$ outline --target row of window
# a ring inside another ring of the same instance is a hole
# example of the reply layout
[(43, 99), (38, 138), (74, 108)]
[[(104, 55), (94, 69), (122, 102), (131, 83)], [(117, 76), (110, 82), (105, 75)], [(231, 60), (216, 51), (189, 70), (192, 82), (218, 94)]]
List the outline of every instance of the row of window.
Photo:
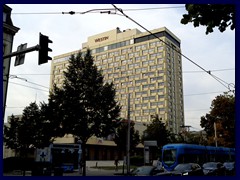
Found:
[[(106, 51), (107, 51), (119, 48), (133, 44), (134, 44), (134, 39), (129, 40), (115, 43), (105, 46), (90, 50), (92, 54), (99, 53)], [(148, 48), (148, 43), (144, 44), (135, 46), (135, 51), (143, 50)], [(163, 43), (161, 41), (157, 40), (158, 41), (152, 42), (149, 43), (149, 47), (153, 47), (162, 45)], [(133, 48), (124, 48), (126, 49), (122, 49), (122, 54), (132, 52), (133, 50)]]
[[(126, 66), (121, 66), (117, 68), (119, 68), (117, 72), (115, 68), (109, 68), (102, 70), (103, 74), (105, 77), (106, 78), (111, 78), (115, 77), (115, 78), (119, 77), (126, 78), (128, 77), (130, 80), (133, 76), (141, 78), (140, 77), (142, 76), (143, 78), (146, 77), (160, 76), (163, 75), (164, 71), (163, 69), (163, 65), (159, 64), (160, 65), (154, 65), (147, 67), (138, 68), (134, 69), (126, 69)], [(156, 72), (157, 68), (159, 71)]]
[(98, 55), (94, 57), (95, 60), (100, 62), (96, 62), (96, 63), (101, 64), (110, 63), (116, 61), (124, 60), (127, 59), (131, 59), (135, 58), (135, 61), (147, 60), (148, 56), (151, 59), (158, 57), (160, 57), (159, 58), (164, 56), (164, 52), (159, 52), (159, 50), (151, 49), (147, 49), (149, 50), (143, 50), (142, 52), (138, 51), (140, 52), (129, 53), (124, 55), (119, 54), (119, 51), (109, 52), (108, 55), (108, 57), (106, 53), (104, 54)]
[[(159, 114), (163, 114), (161, 115), (165, 114), (165, 108), (153, 108), (151, 109), (145, 109), (139, 110), (135, 109), (134, 111), (130, 111), (130, 119), (133, 120), (145, 120), (146, 122), (146, 116), (143, 115), (148, 115), (147, 118), (151, 118), (152, 115)], [(122, 111), (124, 112), (121, 112), (121, 117), (125, 117), (127, 116), (127, 112), (126, 111)], [(140, 119), (144, 117), (145, 117), (145, 119)], [(127, 108), (123, 109), (126, 110), (126, 109)]]
[[(98, 62), (97, 61), (96, 66), (99, 68), (97, 69), (102, 69), (104, 70), (108, 68), (114, 68), (114, 71), (130, 69), (132, 69), (140, 67), (146, 67), (150, 66), (150, 69), (156, 69), (158, 67), (160, 68), (164, 66), (163, 63), (163, 58), (160, 58), (156, 59), (152, 59), (145, 61), (143, 61), (132, 63), (132, 61), (131, 59), (122, 61), (122, 63), (120, 62), (114, 62), (102, 64)], [(129, 62), (131, 63), (126, 63)]]

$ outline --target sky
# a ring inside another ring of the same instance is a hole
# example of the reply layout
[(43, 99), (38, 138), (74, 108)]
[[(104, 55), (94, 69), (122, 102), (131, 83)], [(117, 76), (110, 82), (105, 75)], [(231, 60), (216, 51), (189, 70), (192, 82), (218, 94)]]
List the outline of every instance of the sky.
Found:
[[(183, 14), (187, 13), (183, 4), (114, 4), (119, 8), (121, 8), (126, 15), (149, 30), (166, 27), (178, 37), (181, 41), (181, 47), (182, 53), (185, 57), (182, 58), (184, 106), (185, 125), (191, 126), (190, 130), (195, 131), (201, 130), (200, 123), (200, 118), (210, 112), (211, 102), (215, 97), (228, 91), (228, 87), (234, 91), (235, 79), (235, 31), (228, 29), (222, 34), (216, 27), (213, 33), (205, 35), (206, 27), (201, 26), (195, 29), (192, 24), (184, 25), (180, 23)], [(25, 43), (30, 47), (39, 44), (39, 33), (46, 35), (54, 42), (49, 45), (52, 50), (49, 54), (52, 58), (58, 55), (81, 49), (82, 43), (87, 42), (87, 37), (117, 28), (118, 26), (121, 30), (138, 28), (141, 32), (145, 32), (145, 30), (129, 19), (119, 14), (113, 14), (101, 13), (98, 11), (93, 11), (83, 14), (79, 13), (95, 9), (100, 9), (113, 8), (112, 4), (43, 4), (39, 5), (35, 4), (6, 4), (13, 9), (11, 16), (14, 26), (21, 28), (15, 36), (12, 51), (16, 51), (18, 46)], [(24, 108), (32, 102), (47, 102), (48, 98), (48, 90), (50, 82), (50, 75), (51, 61), (45, 64), (38, 66), (38, 51), (26, 53), (24, 65), (14, 66), (15, 57), (12, 57), (11, 68), (10, 72), (11, 76), (9, 82), (5, 114), (5, 123), (7, 116), (21, 114)], [(223, 85), (207, 73), (200, 69), (197, 65), (212, 73), (222, 81)], [(76, 11), (75, 15), (65, 14), (61, 13), (71, 11)], [(195, 63), (191, 63), (186, 57)]]

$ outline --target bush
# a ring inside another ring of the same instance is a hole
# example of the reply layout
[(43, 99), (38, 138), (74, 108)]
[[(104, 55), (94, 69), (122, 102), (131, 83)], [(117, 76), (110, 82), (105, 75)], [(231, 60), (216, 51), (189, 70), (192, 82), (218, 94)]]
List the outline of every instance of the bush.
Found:
[(34, 163), (34, 159), (32, 158), (28, 158), (14, 157), (11, 157), (3, 159), (3, 171), (6, 172), (12, 171), (15, 170), (31, 170), (32, 167)]
[(134, 157), (130, 157), (130, 161), (131, 165), (140, 166), (144, 165), (144, 157), (142, 156), (132, 156)]

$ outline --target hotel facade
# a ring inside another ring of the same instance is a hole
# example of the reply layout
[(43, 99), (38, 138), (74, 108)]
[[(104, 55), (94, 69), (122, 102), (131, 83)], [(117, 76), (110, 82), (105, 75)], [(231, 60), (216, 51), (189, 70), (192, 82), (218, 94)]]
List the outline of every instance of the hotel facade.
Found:
[[(102, 70), (105, 82), (113, 82), (116, 89), (116, 99), (122, 105), (121, 118), (127, 118), (128, 108), (128, 99), (130, 96), (130, 119), (135, 122), (135, 127), (141, 134), (144, 129), (143, 123), (149, 123), (152, 115), (157, 114), (163, 121), (169, 131), (176, 134), (180, 132), (180, 126), (184, 124), (183, 82), (182, 81), (182, 63), (180, 54), (181, 50), (180, 46), (181, 42), (179, 38), (175, 36), (172, 32), (165, 27), (151, 30), (152, 35), (148, 32), (141, 32), (137, 29), (128, 29), (122, 31), (118, 28), (112, 30), (88, 37), (87, 42), (83, 43), (81, 51), (84, 54), (89, 47), (95, 62), (98, 68)], [(80, 51), (78, 50), (53, 57), (51, 67), (51, 71), (50, 88), (55, 84), (60, 87), (64, 80), (63, 71), (67, 71), (68, 60), (71, 55)]]

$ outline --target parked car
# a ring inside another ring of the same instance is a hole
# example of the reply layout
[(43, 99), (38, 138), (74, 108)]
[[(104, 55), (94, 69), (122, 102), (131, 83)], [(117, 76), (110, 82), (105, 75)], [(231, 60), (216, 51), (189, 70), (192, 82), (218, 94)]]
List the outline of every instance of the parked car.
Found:
[(220, 162), (206, 162), (208, 163), (204, 163), (202, 167), (203, 167), (203, 169), (204, 175), (213, 176), (221, 176), (226, 175), (226, 169), (222, 163)]
[(235, 162), (227, 162), (223, 163), (223, 164), (226, 170), (226, 175), (235, 175)]
[(191, 176), (200, 176), (204, 175), (203, 172), (203, 171), (200, 165), (196, 163), (181, 163), (183, 164), (178, 164), (174, 169), (173, 171), (167, 171), (160, 173), (156, 174), (156, 176), (182, 176), (186, 175)]
[(154, 166), (142, 166), (138, 167), (132, 170), (131, 173), (132, 176), (152, 176), (158, 173), (163, 171), (163, 169), (159, 170), (160, 169), (156, 169), (158, 168)]

